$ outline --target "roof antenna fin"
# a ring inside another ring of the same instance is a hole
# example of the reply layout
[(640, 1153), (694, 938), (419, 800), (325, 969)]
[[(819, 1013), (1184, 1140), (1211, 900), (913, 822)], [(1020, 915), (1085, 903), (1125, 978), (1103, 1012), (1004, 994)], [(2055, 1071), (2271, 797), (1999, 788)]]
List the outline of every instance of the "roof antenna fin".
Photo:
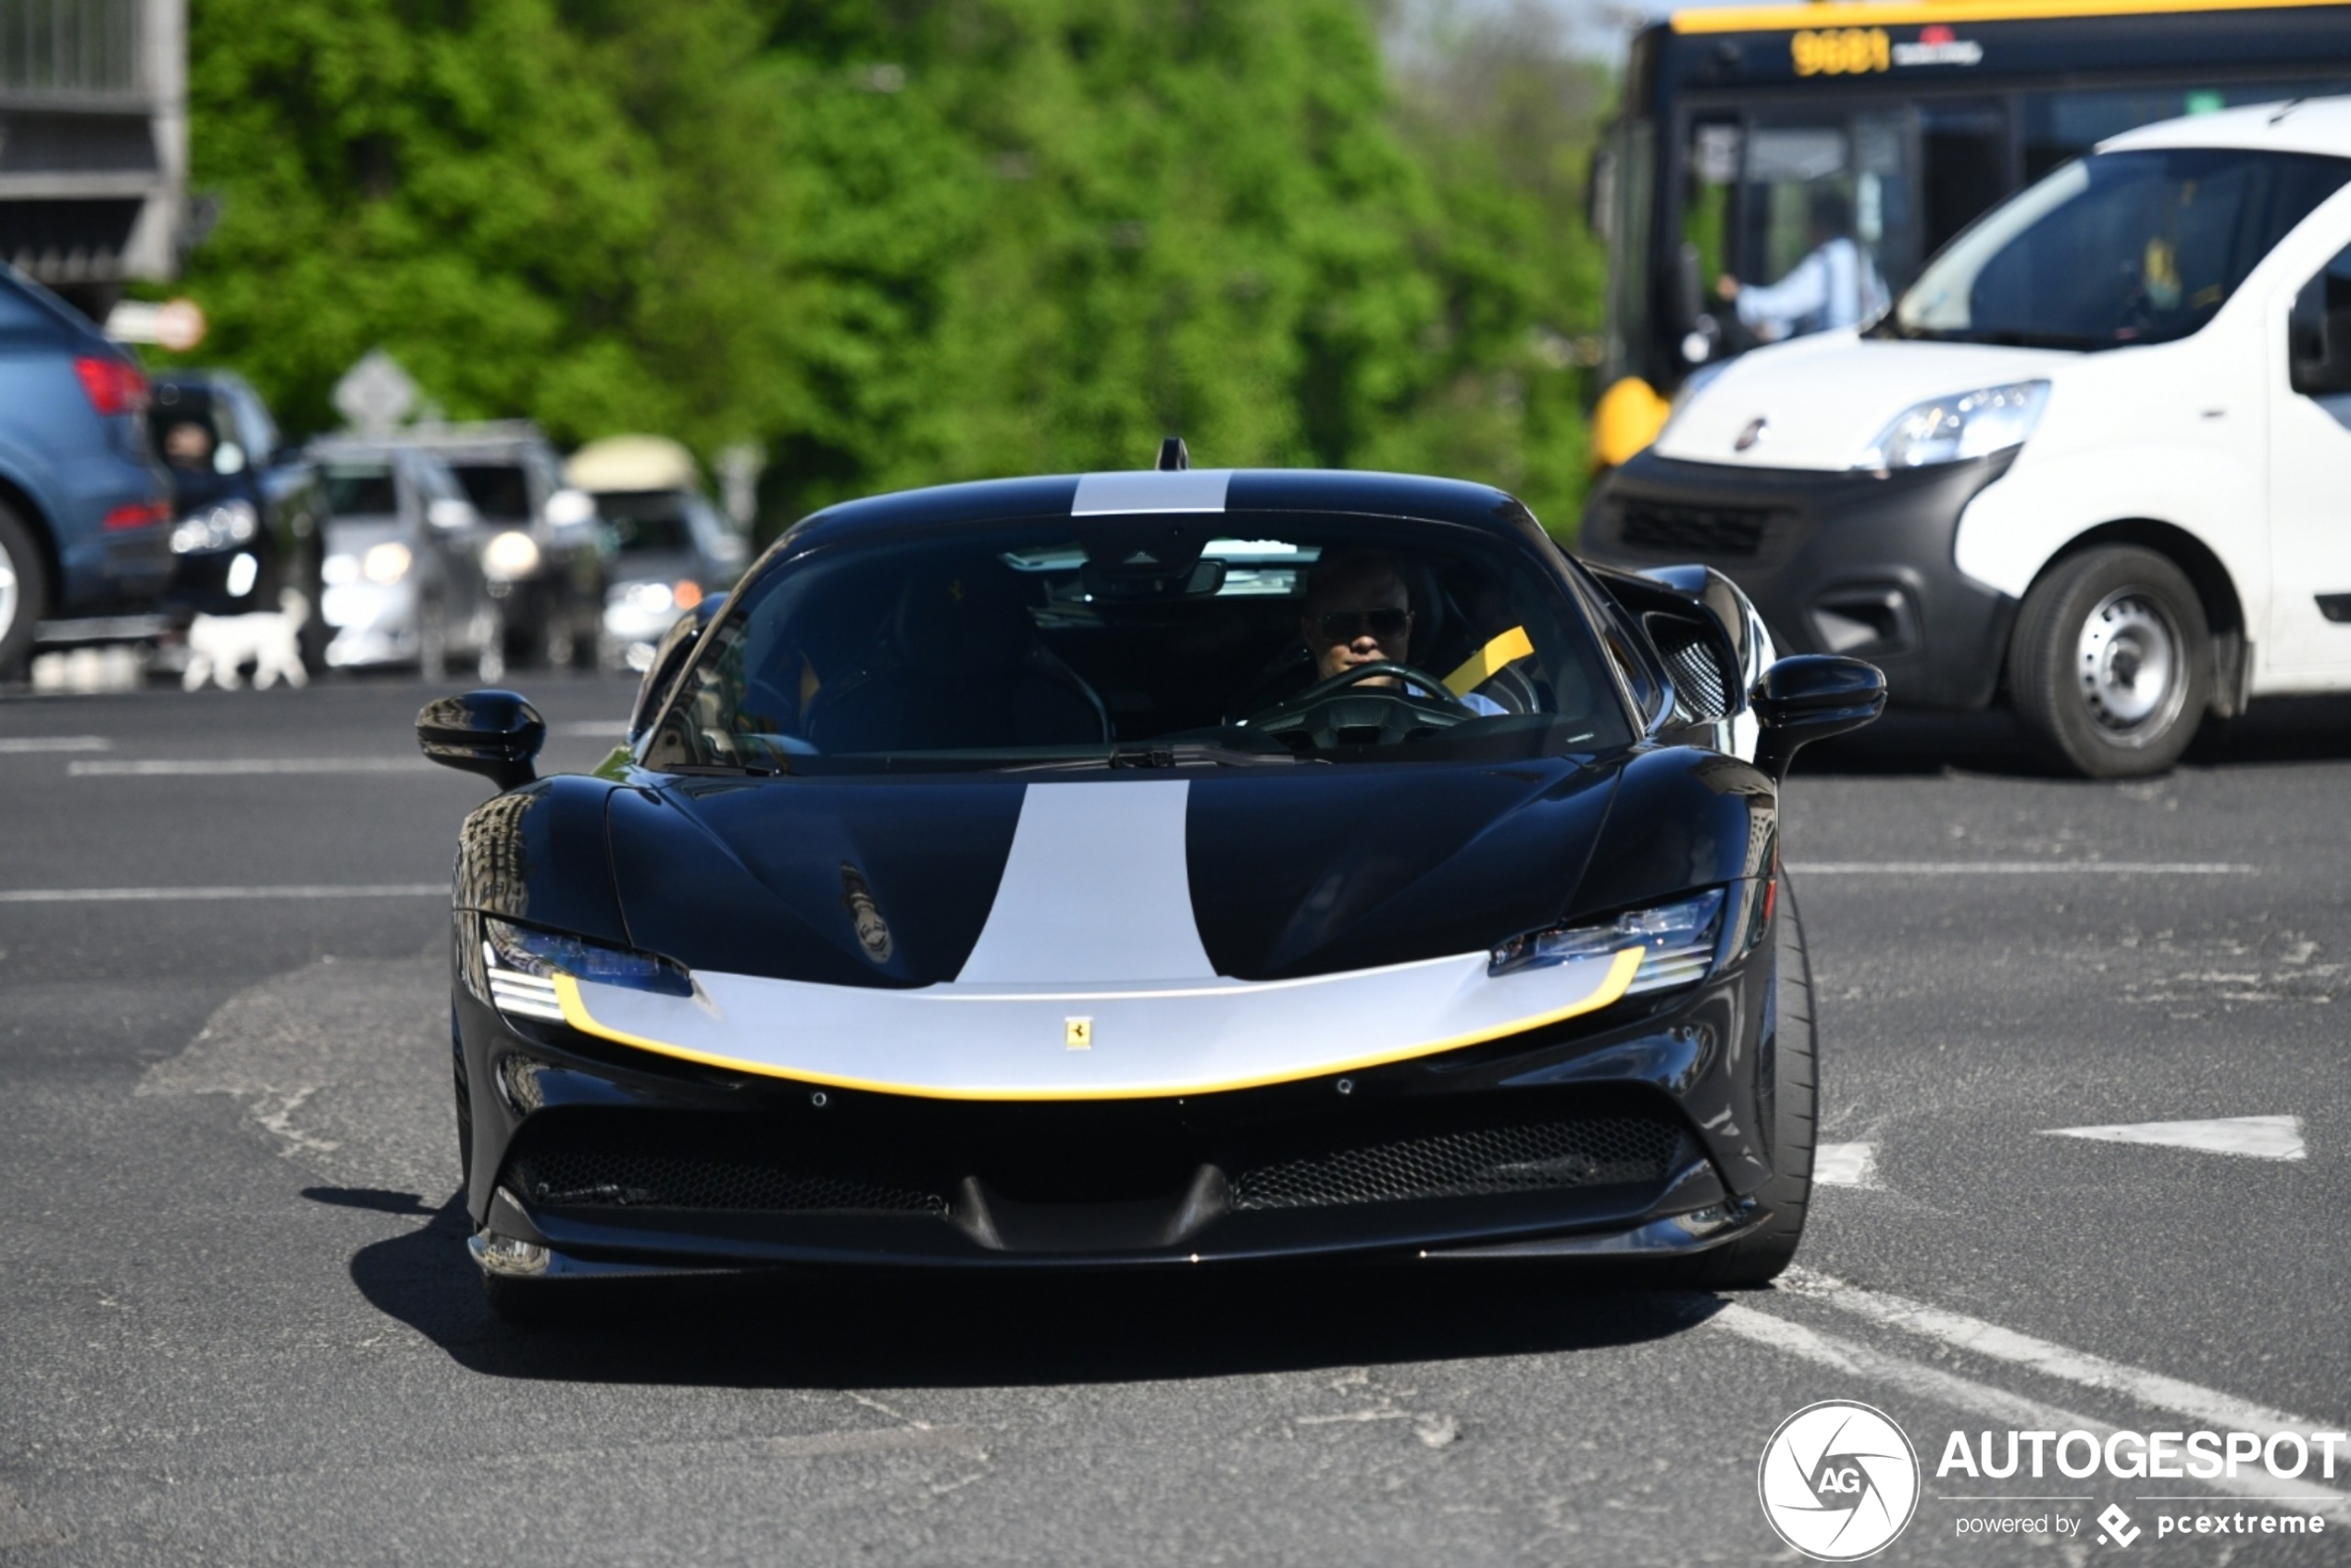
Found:
[(1157, 471), (1186, 471), (1190, 466), (1188, 454), (1185, 442), (1180, 437), (1170, 436), (1163, 439), (1155, 466)]

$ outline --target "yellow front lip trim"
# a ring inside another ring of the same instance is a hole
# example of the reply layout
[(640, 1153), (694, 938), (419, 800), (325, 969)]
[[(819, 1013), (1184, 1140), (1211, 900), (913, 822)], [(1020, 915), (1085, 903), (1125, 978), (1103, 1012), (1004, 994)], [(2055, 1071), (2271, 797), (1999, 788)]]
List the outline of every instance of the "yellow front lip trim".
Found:
[(1096, 1101), (1167, 1098), (1225, 1092), (1321, 1077), (1456, 1050), (1549, 1026), (1605, 1008), (1623, 999), (1642, 962), (1643, 952), (1636, 948), (1616, 954), (1604, 979), (1593, 993), (1574, 1004), (1499, 1026), (1383, 1052), (1319, 1064), (1306, 1070), (1221, 1080), (1104, 1089), (1069, 1088), (1011, 1089), (984, 1087), (937, 1088), (816, 1072), (786, 1071), (765, 1064), (719, 1055), (624, 1032), (601, 1024), (589, 1013), (575, 978), (558, 974), (553, 980), (566, 1022), (578, 1031), (619, 1044), (722, 1069), (817, 1086), (924, 1099), (997, 1101)]
[(2051, 19), (2271, 9), (2295, 9), (2341, 4), (2344, 0), (1826, 0), (1814, 4), (1682, 11), (1671, 17), (1671, 31), (1683, 35), (1748, 31), (1773, 31), (1871, 26), (1901, 26), (2029, 19)]

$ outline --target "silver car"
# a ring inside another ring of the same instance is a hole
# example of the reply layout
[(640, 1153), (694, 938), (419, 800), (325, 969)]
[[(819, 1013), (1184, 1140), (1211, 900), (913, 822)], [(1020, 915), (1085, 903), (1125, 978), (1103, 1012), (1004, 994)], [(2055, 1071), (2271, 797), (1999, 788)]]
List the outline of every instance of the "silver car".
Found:
[(322, 477), (328, 503), (321, 616), (331, 635), (325, 659), (331, 669), (412, 665), (429, 678), (438, 678), (461, 660), (490, 680), (504, 674), (497, 610), (480, 563), (479, 515), (442, 456), (412, 446), (338, 438), (316, 443), (311, 451)]

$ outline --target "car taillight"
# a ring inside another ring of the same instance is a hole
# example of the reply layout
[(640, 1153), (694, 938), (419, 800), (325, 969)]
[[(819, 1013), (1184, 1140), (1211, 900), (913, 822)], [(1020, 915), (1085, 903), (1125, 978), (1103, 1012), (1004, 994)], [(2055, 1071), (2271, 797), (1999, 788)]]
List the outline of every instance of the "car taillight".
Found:
[(126, 505), (114, 508), (104, 516), (102, 526), (105, 530), (115, 530), (146, 527), (170, 521), (174, 510), (168, 500)]
[(74, 368), (94, 410), (103, 417), (143, 412), (148, 404), (148, 384), (145, 377), (134, 367), (110, 357), (91, 355), (75, 358)]

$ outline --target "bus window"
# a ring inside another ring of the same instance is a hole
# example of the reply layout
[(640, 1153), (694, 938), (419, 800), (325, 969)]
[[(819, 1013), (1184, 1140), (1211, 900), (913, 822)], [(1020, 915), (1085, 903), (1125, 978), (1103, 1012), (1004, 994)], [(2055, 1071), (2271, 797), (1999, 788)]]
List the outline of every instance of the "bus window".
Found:
[(1935, 251), (2014, 188), (2009, 178), (2007, 115), (1997, 104), (1929, 101), (1920, 106), (1920, 137), (1924, 170), (1924, 230), (1918, 263)]
[(1889, 195), (1897, 213), (1906, 202), (1898, 141), (1875, 117), (1839, 117), (1832, 120), (1754, 125), (1745, 136), (1740, 180), (1724, 219), (1726, 263), (1713, 281), (1713, 293), (1730, 307), (1720, 323), (1727, 347), (1736, 348), (1864, 322), (1882, 309), (1887, 295), (1875, 252), (1885, 238)]
[(2086, 154), (2100, 141), (2145, 124), (2185, 115), (2213, 112), (2227, 107), (2339, 93), (2344, 89), (2339, 76), (2330, 81), (2241, 83), (2221, 87), (2190, 87), (2062, 91), (2028, 94), (2023, 101), (2024, 180), (2029, 184), (2068, 160)]

